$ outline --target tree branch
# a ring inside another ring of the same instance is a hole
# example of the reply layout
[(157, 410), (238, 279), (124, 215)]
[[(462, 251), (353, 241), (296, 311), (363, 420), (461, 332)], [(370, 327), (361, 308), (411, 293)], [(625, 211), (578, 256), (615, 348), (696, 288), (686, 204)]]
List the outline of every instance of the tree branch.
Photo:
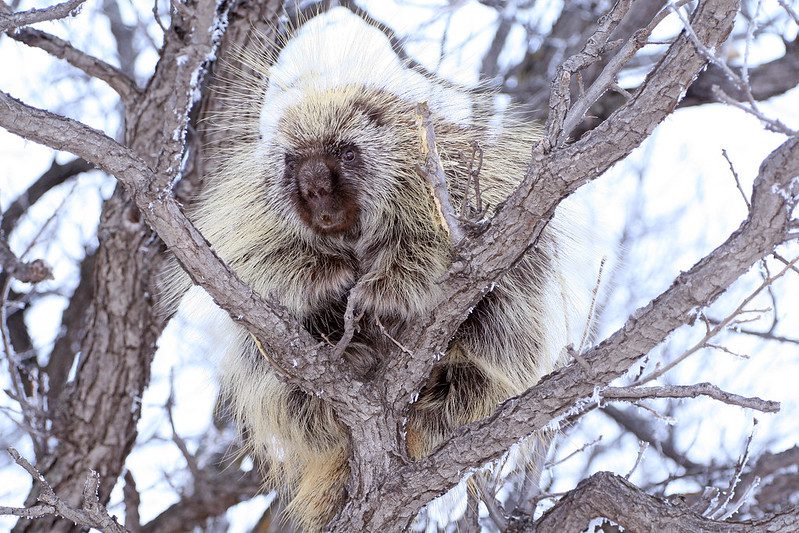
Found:
[(87, 476), (83, 491), (83, 503), (80, 509), (73, 508), (57, 496), (42, 474), (14, 449), (9, 447), (8, 451), (16, 463), (30, 474), (34, 482), (41, 489), (36, 500), (44, 505), (37, 505), (27, 508), (18, 508), (0, 507), (0, 514), (8, 514), (28, 518), (37, 518), (50, 514), (60, 516), (75, 523), (95, 528), (105, 532), (116, 533), (128, 533), (117, 521), (115, 517), (110, 516), (105, 506), (100, 503), (98, 499), (99, 475), (93, 471)]
[(667, 531), (675, 533), (749, 533), (754, 531), (778, 533), (782, 532), (789, 533), (795, 531), (795, 526), (799, 519), (799, 508), (793, 507), (769, 518), (742, 522), (712, 520), (702, 516), (686, 506), (678, 504), (674, 500), (667, 502), (648, 495), (621, 477), (605, 472), (600, 472), (585, 480), (563, 498), (539, 520), (533, 524), (516, 524), (514, 531), (529, 533), (542, 533), (584, 530), (592, 519), (601, 517), (610, 519), (628, 531)]
[(53, 279), (52, 270), (42, 259), (36, 259), (30, 262), (21, 261), (13, 252), (6, 241), (4, 233), (0, 230), (0, 266), (2, 266), (4, 272), (20, 281), (30, 283), (37, 283), (49, 279)]
[[(764, 100), (782, 94), (799, 85), (799, 42), (799, 38), (787, 45), (785, 53), (782, 57), (749, 69), (749, 79), (751, 86), (751, 93), (755, 100)], [(737, 100), (745, 100), (746, 96), (736, 84), (716, 65), (710, 65), (689, 88), (680, 106), (692, 106), (716, 101), (712, 88), (718, 86), (724, 93)], [(734, 67), (733, 72), (740, 73), (740, 67)]]
[(664, 456), (670, 459), (680, 466), (684, 468), (689, 472), (700, 472), (705, 469), (704, 465), (692, 461), (684, 454), (675, 448), (672, 442), (658, 438), (657, 434), (650, 425), (649, 421), (643, 418), (638, 416), (632, 412), (633, 408), (620, 409), (611, 405), (607, 405), (602, 408), (601, 412), (613, 420), (625, 430), (631, 433), (640, 441), (644, 441), (649, 443), (659, 452)]
[(632, 401), (653, 398), (695, 398), (699, 396), (706, 396), (728, 404), (770, 413), (780, 412), (780, 402), (764, 400), (756, 397), (745, 397), (724, 391), (710, 383), (706, 382), (698, 384), (685, 386), (675, 385), (669, 385), (654, 387), (610, 387), (600, 391), (601, 397), (606, 399)]
[(5, 5), (0, 6), (0, 33), (17, 28), (39, 22), (54, 20), (63, 18), (75, 15), (85, 0), (67, 0), (63, 2), (46, 8), (38, 9), (32, 9), (24, 12), (10, 13), (6, 12)]
[(119, 69), (74, 47), (68, 42), (55, 36), (39, 30), (25, 28), (9, 34), (11, 38), (32, 47), (42, 49), (53, 56), (66, 61), (89, 76), (104, 82), (117, 93), (128, 108), (140, 94), (140, 92), (133, 79)]
[(6, 235), (10, 234), (17, 222), (29, 207), (36, 203), (45, 193), (75, 176), (92, 169), (92, 165), (84, 160), (78, 158), (61, 165), (54, 159), (50, 168), (46, 171), (32, 184), (10, 204), (2, 215), (2, 221), (0, 228)]
[(189, 532), (202, 525), (211, 517), (222, 515), (232, 506), (249, 499), (258, 494), (263, 489), (263, 482), (259, 468), (255, 468), (246, 473), (234, 468), (224, 468), (220, 470), (213, 468), (206, 477), (208, 484), (201, 490), (195, 490), (185, 495), (178, 501), (163, 511), (156, 517), (141, 527), (141, 533), (168, 533)]

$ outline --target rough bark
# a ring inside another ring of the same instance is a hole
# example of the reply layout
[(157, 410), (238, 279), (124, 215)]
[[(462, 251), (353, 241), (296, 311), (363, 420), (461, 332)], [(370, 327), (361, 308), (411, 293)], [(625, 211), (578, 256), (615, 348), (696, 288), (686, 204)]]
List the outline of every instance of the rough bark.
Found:
[(794, 531), (799, 520), (799, 508), (792, 507), (765, 519), (741, 522), (712, 520), (677, 502), (660, 500), (642, 491), (623, 478), (606, 472), (601, 472), (582, 482), (534, 524), (516, 523), (508, 532), (543, 533), (584, 530), (592, 519), (604, 517), (623, 527), (627, 531), (643, 532), (706, 533), (789, 533)]

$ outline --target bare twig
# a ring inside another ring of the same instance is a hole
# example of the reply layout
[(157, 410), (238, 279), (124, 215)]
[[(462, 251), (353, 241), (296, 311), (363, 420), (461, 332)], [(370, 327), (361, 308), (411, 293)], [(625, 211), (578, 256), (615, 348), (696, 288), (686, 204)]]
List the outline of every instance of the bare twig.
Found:
[(488, 488), (483, 474), (479, 473), (471, 477), (470, 480), (477, 492), (478, 498), (485, 504), (489, 517), (495, 524), (499, 531), (505, 531), (507, 527), (507, 513), (501, 503), (496, 499), (496, 495)]
[(597, 278), (592, 291), (591, 300), (584, 330), (578, 348), (573, 355), (576, 355), (575, 359), (577, 359), (582, 352), (586, 345), (593, 322), (594, 324), (598, 292), (602, 281), (603, 272), (607, 257), (603, 257), (601, 260), (597, 275)]
[[(467, 180), (464, 192), (460, 213), (461, 219), (467, 220), (479, 220), (483, 218), (487, 209), (483, 208), (481, 187), (480, 186), (480, 174), (483, 163), (484, 152), (479, 142), (475, 141), (472, 144), (472, 153), (469, 164), (467, 174)], [(472, 208), (472, 212), (469, 212), (469, 192), (471, 184), (474, 184), (475, 205)]]
[(751, 204), (744, 191), (741, 184), (738, 174), (735, 169), (732, 162), (729, 157), (726, 149), (722, 149), (722, 154), (728, 164), (735, 181), (737, 189), (738, 189), (747, 207), (747, 209), (751, 209)]
[(768, 277), (753, 291), (724, 319), (720, 321), (713, 327), (708, 329), (706, 333), (701, 340), (696, 343), (690, 348), (668, 363), (637, 379), (636, 384), (645, 383), (661, 376), (673, 368), (681, 362), (701, 349), (708, 346), (710, 340), (726, 328), (744, 312), (745, 307), (763, 290), (769, 286), (777, 279), (782, 276), (794, 266), (799, 261), (799, 257), (797, 257), (776, 274)]
[(374, 318), (375, 322), (379, 329), (381, 333), (385, 336), (398, 348), (404, 353), (409, 355), (413, 355), (408, 348), (403, 345), (391, 335), (388, 332), (380, 320), (376, 315)]
[(750, 455), (750, 449), (757, 422), (755, 418), (752, 430), (747, 439), (745, 446), (744, 451), (739, 458), (729, 484), (724, 501), (720, 503), (717, 507), (707, 510), (704, 515), (710, 518), (724, 520), (736, 512), (740, 505), (736, 506), (731, 510), (727, 509), (735, 494), (735, 490), (739, 483), (743, 470), (747, 463)]
[(632, 467), (624, 477), (628, 481), (640, 464), (644, 454), (649, 447), (649, 443), (646, 441), (639, 441), (639, 450), (635, 462)]
[(36, 499), (44, 505), (38, 505), (32, 508), (16, 508), (0, 507), (0, 512), (17, 516), (40, 517), (49, 514), (59, 515), (75, 523), (113, 533), (124, 533), (128, 531), (118, 523), (115, 518), (109, 515), (107, 509), (99, 501), (97, 492), (99, 484), (99, 475), (93, 471), (87, 476), (83, 491), (83, 505), (81, 509), (76, 509), (70, 506), (57, 496), (42, 474), (13, 448), (7, 450), (16, 463), (28, 472), (41, 490)]
[(50, 168), (46, 171), (9, 205), (3, 213), (1, 229), (8, 235), (15, 226), (17, 222), (31, 205), (35, 204), (45, 193), (79, 174), (91, 170), (94, 166), (83, 160), (78, 158), (61, 165), (54, 158)]
[(171, 438), (179, 450), (184, 459), (191, 474), (196, 484), (202, 483), (205, 477), (201, 468), (197, 461), (196, 457), (191, 453), (186, 442), (178, 433), (175, 427), (173, 412), (174, 402), (174, 371), (170, 370), (169, 380), (170, 392), (164, 407), (167, 413), (168, 420), (172, 434)]
[(336, 344), (333, 350), (333, 358), (337, 359), (341, 357), (352, 340), (358, 323), (363, 316), (364, 310), (356, 310), (356, 306), (363, 289), (366, 280), (361, 280), (350, 290), (344, 315), (344, 332), (341, 338)]
[(555, 468), (554, 467), (567, 461), (571, 458), (581, 453), (587, 449), (599, 443), (603, 439), (602, 434), (595, 439), (586, 443), (581, 447), (558, 460), (552, 462), (545, 465), (545, 469)]
[(616, 422), (620, 427), (634, 435), (638, 440), (650, 443), (660, 454), (670, 459), (690, 473), (694, 473), (704, 470), (703, 465), (691, 461), (687, 456), (676, 449), (672, 440), (659, 438), (656, 432), (651, 426), (649, 419), (641, 417), (631, 411), (633, 409), (620, 409), (608, 404), (600, 411)]
[(79, 50), (63, 39), (39, 30), (26, 28), (10, 34), (10, 37), (29, 46), (39, 48), (58, 58), (62, 59), (91, 77), (103, 81), (119, 95), (126, 107), (130, 107), (140, 93), (133, 79), (119, 69), (99, 59)]
[[(738, 101), (727, 95), (725, 91), (717, 86), (712, 87), (712, 91), (718, 100), (738, 108), (756, 117), (770, 130), (790, 136), (797, 136), (799, 133), (787, 127), (779, 120), (770, 118), (760, 111), (756, 101), (752, 93), (749, 79), (748, 64), (741, 68), (741, 75), (737, 74), (707, 46), (701, 42), (691, 24), (682, 12), (680, 6), (669, 4), (668, 9), (676, 14), (682, 23), (686, 33), (696, 48), (701, 53), (713, 64), (722, 70), (727, 77), (744, 95), (747, 104)], [(752, 32), (756, 23), (755, 16), (751, 18), (748, 31)], [(747, 49), (744, 55), (748, 57), (748, 44), (751, 39), (747, 39)]]
[(7, 395), (18, 402), (23, 418), (23, 427), (31, 437), (37, 457), (41, 456), (47, 448), (47, 435), (44, 429), (46, 414), (37, 403), (36, 389), (32, 387), (33, 400), (28, 399), (23, 381), (24, 377), (18, 357), (13, 347), (8, 326), (7, 308), (6, 304), (12, 279), (10, 276), (4, 276), (3, 284), (0, 288), (0, 334), (7, 364), (12, 391), (5, 390)]
[(755, 397), (745, 397), (724, 391), (712, 384), (707, 382), (693, 385), (668, 385), (656, 387), (612, 387), (602, 390), (601, 394), (604, 399), (625, 400), (630, 401), (651, 398), (694, 398), (700, 396), (706, 396), (728, 404), (753, 409), (764, 412), (778, 412), (780, 408), (779, 402), (765, 400)]
[(76, 15), (78, 11), (85, 0), (67, 0), (63, 2), (46, 8), (36, 9), (32, 9), (27, 11), (14, 13), (7, 13), (4, 9), (0, 8), (0, 33), (39, 22), (54, 20)]
[(759, 110), (758, 106), (754, 103), (754, 99), (747, 105), (732, 98), (722, 89), (715, 85), (712, 89), (713, 94), (719, 101), (740, 109), (754, 116), (763, 123), (766, 128), (777, 133), (781, 133), (790, 136), (798, 136), (799, 132), (790, 128), (779, 120), (769, 117)]
[[(764, 331), (759, 331), (737, 327), (734, 330), (736, 333), (753, 336), (782, 343), (799, 345), (799, 338), (794, 338), (776, 334), (772, 332)], [(711, 323), (716, 323), (718, 322), (711, 319)]]

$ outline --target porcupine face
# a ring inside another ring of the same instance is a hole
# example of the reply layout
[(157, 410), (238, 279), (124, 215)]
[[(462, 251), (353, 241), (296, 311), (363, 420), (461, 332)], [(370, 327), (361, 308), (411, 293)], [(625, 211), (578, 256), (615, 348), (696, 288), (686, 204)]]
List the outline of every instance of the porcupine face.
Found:
[(291, 191), (290, 196), (297, 212), (302, 220), (312, 229), (321, 234), (340, 234), (352, 229), (357, 222), (359, 213), (358, 194), (358, 181), (363, 172), (363, 163), (359, 147), (353, 143), (318, 142), (299, 150), (288, 151), (285, 155), (285, 184)]
[(386, 204), (391, 188), (396, 185), (397, 158), (392, 156), (397, 150), (396, 124), (390, 124), (385, 119), (381, 104), (397, 104), (386, 95), (349, 86), (310, 94), (284, 112), (279, 124), (279, 148), (283, 151), (284, 169), (282, 185), (299, 217), (309, 228), (321, 235), (355, 235), (365, 220), (375, 220), (375, 206)]

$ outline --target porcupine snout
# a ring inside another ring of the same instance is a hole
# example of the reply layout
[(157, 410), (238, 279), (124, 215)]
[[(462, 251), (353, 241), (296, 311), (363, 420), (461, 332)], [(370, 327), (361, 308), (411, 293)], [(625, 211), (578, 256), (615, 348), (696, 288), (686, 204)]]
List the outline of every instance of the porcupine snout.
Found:
[(343, 230), (347, 220), (347, 209), (339, 197), (338, 182), (335, 169), (331, 168), (323, 158), (309, 158), (300, 167), (298, 173), (298, 187), (300, 195), (306, 205), (310, 215), (312, 226), (324, 232), (334, 232)]

